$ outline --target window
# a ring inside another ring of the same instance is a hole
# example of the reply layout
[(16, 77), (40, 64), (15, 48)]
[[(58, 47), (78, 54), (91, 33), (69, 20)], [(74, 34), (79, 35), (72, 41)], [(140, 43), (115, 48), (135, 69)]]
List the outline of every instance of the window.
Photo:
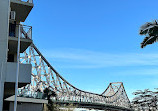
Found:
[(14, 37), (15, 37), (16, 26), (16, 22), (12, 23), (10, 23), (9, 26), (9, 36)]
[(8, 54), (8, 58), (7, 62), (14, 62), (14, 54)]

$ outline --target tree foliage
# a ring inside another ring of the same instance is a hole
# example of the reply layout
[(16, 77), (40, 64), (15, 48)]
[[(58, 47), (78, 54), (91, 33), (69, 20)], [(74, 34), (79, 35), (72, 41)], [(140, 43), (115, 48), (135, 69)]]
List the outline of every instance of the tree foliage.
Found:
[(44, 93), (43, 98), (47, 99), (48, 101), (47, 107), (48, 111), (58, 111), (58, 107), (55, 106), (57, 105), (53, 103), (52, 98), (52, 97), (56, 97), (57, 96), (56, 93), (48, 88), (45, 88), (43, 92)]
[(154, 20), (156, 21), (150, 22), (148, 22), (141, 26), (140, 29), (139, 34), (141, 35), (145, 35), (146, 36), (141, 44), (141, 48), (143, 48), (147, 45), (152, 44), (158, 40), (158, 21)]
[(43, 110), (46, 111), (72, 111), (77, 107), (72, 104), (70, 104), (66, 105), (66, 103), (64, 106), (60, 106), (52, 101), (52, 98), (57, 98), (57, 94), (55, 92), (48, 88), (45, 88), (43, 92), (44, 93), (43, 98), (48, 100), (48, 104), (44, 106), (48, 106)]
[(135, 110), (142, 111), (140, 110), (145, 111), (157, 111), (158, 109), (158, 91), (153, 92), (155, 91), (151, 91), (148, 89), (143, 90), (145, 91), (139, 90), (137, 90), (137, 91), (133, 93), (136, 97), (135, 97), (132, 102), (132, 106)]

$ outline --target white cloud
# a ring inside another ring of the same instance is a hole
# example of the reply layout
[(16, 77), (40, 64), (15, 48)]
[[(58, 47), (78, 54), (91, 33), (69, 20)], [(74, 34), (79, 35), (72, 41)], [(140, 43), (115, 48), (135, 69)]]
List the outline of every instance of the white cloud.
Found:
[(74, 49), (57, 49), (55, 50), (47, 50), (43, 51), (45, 56), (51, 60), (60, 62), (61, 60), (64, 64), (64, 67), (73, 68), (99, 68), (117, 66), (139, 66), (158, 65), (158, 53), (149, 54), (143, 53), (144, 54), (140, 53), (107, 53), (91, 51), (86, 50)]
[(131, 76), (136, 75), (146, 75), (146, 76), (150, 75), (154, 76), (158, 76), (158, 68), (145, 68), (143, 69), (135, 69), (133, 70), (129, 69), (125, 71), (120, 71), (116, 73), (119, 75), (133, 75)]

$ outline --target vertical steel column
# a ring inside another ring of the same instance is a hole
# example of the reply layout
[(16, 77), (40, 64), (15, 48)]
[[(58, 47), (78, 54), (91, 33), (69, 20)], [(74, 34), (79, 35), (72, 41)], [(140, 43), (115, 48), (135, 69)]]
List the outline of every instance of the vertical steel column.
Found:
[(18, 86), (18, 80), (19, 72), (19, 68), (20, 54), (20, 27), (21, 29), (20, 25), (20, 23), (18, 28), (19, 28), (18, 42), (17, 55), (17, 68), (16, 79), (15, 92), (15, 96), (14, 107), (14, 111), (16, 111), (17, 107), (17, 100)]

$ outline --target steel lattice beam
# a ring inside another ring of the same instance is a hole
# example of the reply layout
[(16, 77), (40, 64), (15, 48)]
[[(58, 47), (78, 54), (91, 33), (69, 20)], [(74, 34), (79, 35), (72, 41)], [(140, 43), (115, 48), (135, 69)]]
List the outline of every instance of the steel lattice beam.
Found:
[(128, 108), (130, 107), (130, 102), (128, 98), (124, 88), (123, 83), (110, 83), (108, 87), (102, 94), (98, 94), (84, 91), (77, 88), (72, 85), (61, 76), (49, 63), (40, 52), (36, 47), (33, 43), (22, 55), (21, 53), (21, 58), (20, 62), (23, 63), (24, 63), (32, 64), (32, 79), (31, 84), (27, 85), (27, 86), (20, 89), (19, 88), (20, 93), (30, 94), (37, 91), (37, 89), (40, 89), (42, 92), (44, 88), (48, 87), (55, 92), (56, 92), (58, 101), (66, 101), (85, 102), (96, 103), (108, 105), (123, 107)]

